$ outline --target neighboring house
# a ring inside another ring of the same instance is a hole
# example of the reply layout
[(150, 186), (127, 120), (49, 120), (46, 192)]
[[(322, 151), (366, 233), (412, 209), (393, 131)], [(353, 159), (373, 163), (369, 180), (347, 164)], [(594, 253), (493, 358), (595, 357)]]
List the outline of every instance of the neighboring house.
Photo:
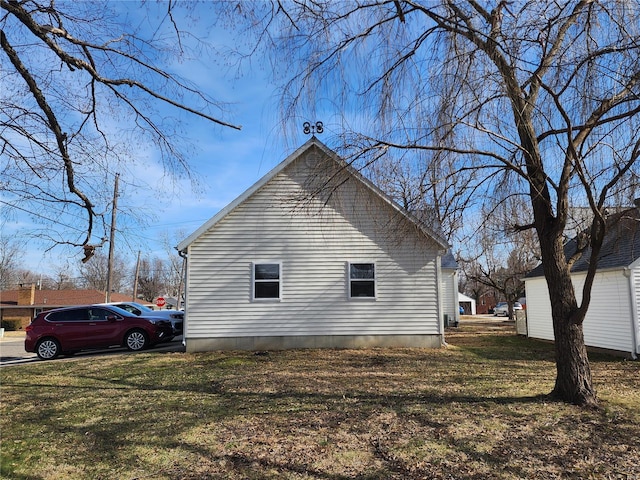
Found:
[(445, 282), (442, 278), (441, 258), (450, 248), (437, 232), (408, 214), (316, 138), (312, 138), (230, 204), (177, 246), (187, 260), (186, 278), (185, 341), (187, 352), (223, 349), (256, 350), (294, 348), (392, 346), (439, 347), (444, 341)]
[[(35, 285), (32, 284), (15, 290), (0, 291), (0, 319), (3, 323), (10, 322), (20, 329), (24, 329), (39, 312), (55, 308), (78, 305), (85, 305), (105, 302), (105, 292), (93, 289), (77, 290), (42, 290), (36, 289)], [(131, 301), (131, 295), (111, 293), (111, 301)]]
[(465, 311), (465, 315), (476, 315), (476, 301), (472, 298), (467, 296), (462, 293), (458, 293), (458, 300), (459, 304)]
[(492, 290), (480, 294), (476, 302), (476, 314), (488, 314), (493, 312), (493, 308), (497, 305), (498, 301), (496, 293)]
[[(635, 359), (640, 351), (640, 332), (638, 318), (640, 307), (640, 213), (636, 207), (610, 215), (606, 222), (608, 230), (598, 260), (598, 269), (594, 280), (590, 305), (583, 326), (586, 346), (627, 353)], [(525, 277), (526, 299), (527, 333), (529, 337), (550, 340), (554, 339), (549, 298), (546, 281), (543, 275), (542, 267), (538, 266)], [(582, 290), (588, 266), (589, 251), (572, 267), (572, 278), (579, 303), (582, 297)], [(575, 251), (575, 239), (567, 244), (564, 254), (569, 255)]]
[(442, 283), (441, 289), (442, 293), (442, 312), (445, 326), (458, 326), (460, 322), (460, 316), (458, 299), (457, 295), (458, 291), (458, 265), (450, 249), (441, 259)]

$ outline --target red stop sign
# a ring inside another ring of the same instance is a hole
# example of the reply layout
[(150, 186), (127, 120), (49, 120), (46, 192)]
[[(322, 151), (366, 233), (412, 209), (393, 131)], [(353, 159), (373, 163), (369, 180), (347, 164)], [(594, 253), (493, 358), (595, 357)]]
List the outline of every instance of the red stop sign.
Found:
[(161, 307), (165, 306), (166, 302), (164, 298), (162, 297), (158, 297), (156, 301), (156, 305), (159, 307)]

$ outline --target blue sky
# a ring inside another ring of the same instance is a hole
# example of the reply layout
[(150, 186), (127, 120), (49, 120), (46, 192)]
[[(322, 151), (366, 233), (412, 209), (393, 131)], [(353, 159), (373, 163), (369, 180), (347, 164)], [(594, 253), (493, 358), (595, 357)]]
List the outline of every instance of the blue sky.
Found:
[[(321, 87), (300, 109), (314, 101), (306, 118), (289, 118), (286, 125), (281, 125), (278, 109), (282, 85), (274, 82), (268, 57), (252, 55), (241, 67), (223, 53), (238, 48), (250, 49), (252, 40), (246, 35), (236, 38), (223, 30), (211, 28), (215, 14), (209, 2), (194, 3), (183, 1), (174, 4), (181, 6), (197, 5), (197, 23), (175, 11), (178, 23), (196, 37), (202, 37), (223, 54), (211, 57), (199, 56), (189, 59), (169, 56), (168, 68), (191, 81), (211, 97), (228, 105), (222, 119), (230, 123), (242, 125), (241, 131), (215, 126), (194, 116), (181, 116), (181, 126), (193, 149), (189, 159), (190, 170), (198, 182), (195, 189), (182, 173), (172, 177), (163, 169), (158, 150), (152, 145), (129, 138), (127, 145), (132, 160), (126, 167), (110, 165), (102, 183), (103, 191), (98, 192), (106, 199), (116, 171), (125, 181), (121, 184), (116, 252), (133, 263), (138, 252), (151, 256), (166, 256), (165, 238), (174, 246), (239, 195), (308, 139), (302, 132), (303, 121), (323, 121), (326, 127), (321, 139), (331, 147), (345, 125), (362, 132), (379, 127), (381, 115), (375, 109), (376, 103), (366, 101), (379, 93), (377, 88), (360, 89), (364, 85), (380, 85), (386, 82), (373, 82), (377, 70), (373, 66), (382, 67), (386, 56), (373, 57), (367, 55), (370, 38), (359, 47), (361, 56), (348, 49), (333, 57), (337, 63), (320, 82)], [(431, 91), (430, 75), (438, 72), (442, 65), (431, 66), (429, 49), (413, 61), (430, 66), (424, 73), (418, 68), (417, 89), (401, 88), (396, 114), (389, 115), (387, 138), (412, 136), (414, 130), (419, 141), (436, 127), (424, 112), (437, 111), (439, 99), (438, 88)], [(112, 1), (107, 4), (133, 24), (164, 39), (171, 39), (172, 24), (166, 18), (161, 29), (156, 28), (165, 13), (167, 3), (145, 2), (146, 10), (134, 1)], [(485, 198), (491, 203), (491, 189), (501, 192), (505, 173), (485, 166), (482, 155), (457, 157), (458, 171), (468, 171), (477, 165), (485, 169), (488, 181), (474, 178), (470, 186), (452, 183), (444, 192), (468, 189), (473, 195), (471, 207), (479, 208)], [(30, 240), (24, 266), (36, 272), (51, 273), (54, 268), (66, 264), (73, 268), (80, 265), (81, 248), (57, 247), (46, 251), (50, 244)], [(473, 145), (507, 156), (513, 151), (516, 159), (517, 146), (510, 137), (515, 131), (504, 116), (504, 123), (497, 122), (496, 132), (473, 132)], [(33, 221), (38, 212), (31, 216), (17, 210), (3, 228), (14, 237), (27, 238), (41, 227)], [(83, 240), (86, 218), (57, 217), (53, 210), (48, 213), (58, 224)], [(95, 3), (62, 0), (56, 4), (96, 10)], [(420, 153), (389, 152), (390, 161), (403, 156), (422, 162)], [(486, 109), (490, 125), (495, 112), (510, 111), (507, 103)], [(113, 131), (130, 125), (115, 116), (110, 119)], [(463, 236), (474, 233), (475, 227), (465, 220)], [(304, 42), (284, 60), (291, 61), (293, 54), (307, 51)], [(560, 157), (551, 150), (545, 150), (551, 165)], [(518, 193), (525, 183), (504, 181)], [(605, 166), (612, 143), (603, 141)], [(100, 228), (93, 234), (93, 243), (108, 233)], [(131, 222), (129, 213), (144, 219), (144, 226)], [(627, 136), (628, 129), (615, 127), (617, 135)], [(574, 201), (579, 205), (582, 190), (577, 187)], [(99, 210), (107, 217), (109, 212), (103, 201)], [(545, 145), (556, 145), (556, 138), (549, 137)], [(406, 112), (403, 108), (414, 103), (419, 107)], [(160, 114), (175, 115), (175, 111), (167, 108)], [(545, 118), (543, 123), (555, 124), (556, 118)], [(372, 72), (372, 78), (355, 78), (368, 72)], [(286, 65), (292, 71), (278, 72), (283, 77), (293, 72), (293, 67)], [(317, 36), (314, 40), (322, 44), (325, 37)], [(488, 86), (488, 93), (501, 86)], [(578, 114), (574, 125), (582, 124)], [(61, 71), (58, 59), (54, 67)], [(557, 173), (552, 165), (548, 173)]]
[[(191, 170), (197, 181), (196, 189), (185, 177), (170, 178), (160, 165), (158, 152), (152, 145), (138, 144), (132, 152), (136, 158), (128, 170), (119, 172), (123, 180), (118, 205), (118, 233), (115, 244), (117, 253), (134, 263), (138, 251), (151, 256), (166, 257), (165, 238), (175, 245), (253, 184), (299, 146), (309, 138), (302, 133), (302, 121), (315, 119), (301, 119), (298, 137), (283, 136), (283, 127), (279, 124), (277, 88), (272, 81), (270, 72), (257, 65), (244, 65), (240, 76), (235, 68), (227, 69), (205, 57), (177, 62), (171, 68), (197, 85), (213, 98), (229, 105), (223, 120), (243, 127), (240, 131), (215, 126), (194, 116), (184, 117), (182, 128), (187, 133), (193, 152), (189, 159)], [(29, 238), (24, 257), (24, 267), (37, 273), (52, 274), (61, 265), (79, 266), (82, 255), (79, 248), (55, 247), (47, 251), (49, 245)], [(33, 226), (30, 216), (18, 212), (4, 225), (5, 233), (16, 234), (28, 239)], [(233, 45), (233, 38), (220, 31), (208, 30), (208, 41), (217, 46)], [(141, 214), (148, 225), (143, 227), (129, 221), (127, 211)], [(137, 3), (123, 2), (117, 6), (125, 14), (134, 16)], [(199, 23), (200, 35), (207, 25)], [(103, 248), (105, 255), (109, 249), (106, 244)], [(129, 183), (135, 183), (140, 188), (133, 188)], [(82, 219), (78, 219), (78, 224), (83, 228)]]

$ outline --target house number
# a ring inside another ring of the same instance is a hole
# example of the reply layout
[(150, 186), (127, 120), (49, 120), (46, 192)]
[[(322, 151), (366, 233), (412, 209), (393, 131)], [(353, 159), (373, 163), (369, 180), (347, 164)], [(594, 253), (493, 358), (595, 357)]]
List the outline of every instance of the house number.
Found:
[(303, 125), (303, 130), (304, 134), (314, 134), (314, 136), (317, 132), (319, 134), (323, 133), (323, 123), (319, 121), (314, 124), (312, 124), (309, 122), (304, 122)]

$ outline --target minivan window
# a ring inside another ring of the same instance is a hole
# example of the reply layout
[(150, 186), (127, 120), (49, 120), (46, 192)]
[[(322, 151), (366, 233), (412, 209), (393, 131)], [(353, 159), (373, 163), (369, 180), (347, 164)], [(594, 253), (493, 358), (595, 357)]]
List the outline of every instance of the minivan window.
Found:
[(92, 321), (105, 321), (107, 320), (109, 316), (114, 316), (114, 314), (108, 310), (101, 308), (92, 308), (90, 309), (89, 310), (89, 319)]
[(88, 313), (87, 309), (81, 308), (83, 309), (76, 309), (60, 311), (51, 313), (47, 317), (47, 321), (54, 322), (63, 322), (88, 321)]

